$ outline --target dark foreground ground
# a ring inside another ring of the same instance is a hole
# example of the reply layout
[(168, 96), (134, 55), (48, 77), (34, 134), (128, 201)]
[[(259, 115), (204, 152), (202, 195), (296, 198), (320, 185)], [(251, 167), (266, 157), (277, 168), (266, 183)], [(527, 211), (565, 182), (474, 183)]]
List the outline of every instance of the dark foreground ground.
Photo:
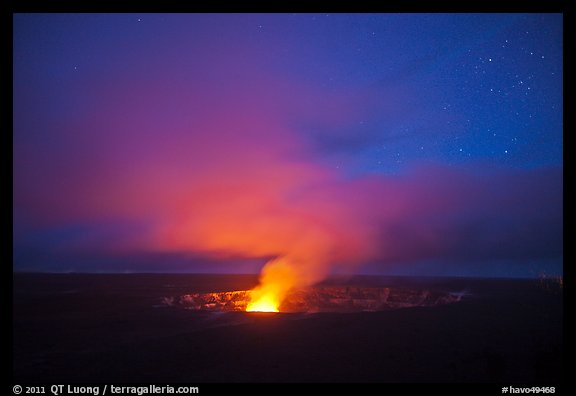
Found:
[(363, 286), (407, 287), (469, 293), (461, 302), (433, 307), (419, 307), (377, 312), (302, 314), (221, 313), (197, 312), (161, 305), (162, 298), (196, 292), (211, 292), (249, 289), (256, 284), (256, 276), (168, 275), (143, 275), (15, 274), (13, 309), (13, 373), (15, 383), (128, 382), (162, 383), (237, 382), (484, 382), (545, 386), (558, 385), (562, 379), (562, 293), (558, 285), (526, 280), (436, 279), (358, 277), (346, 282)]

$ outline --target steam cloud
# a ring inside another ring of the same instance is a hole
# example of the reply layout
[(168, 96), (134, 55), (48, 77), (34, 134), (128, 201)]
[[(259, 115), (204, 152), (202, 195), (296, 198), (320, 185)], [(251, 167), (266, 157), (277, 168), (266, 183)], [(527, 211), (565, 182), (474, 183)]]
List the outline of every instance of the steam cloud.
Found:
[[(561, 233), (561, 170), (556, 168), (535, 170), (503, 170), (481, 164), (475, 169), (456, 169), (436, 164), (417, 164), (400, 175), (346, 176), (337, 168), (317, 159), (316, 147), (306, 136), (306, 128), (328, 131), (355, 124), (357, 119), (376, 110), (386, 112), (394, 102), (392, 92), (382, 109), (375, 109), (372, 89), (339, 95), (295, 79), (289, 73), (267, 65), (246, 65), (244, 61), (257, 51), (245, 43), (241, 46), (233, 45), (198, 62), (190, 74), (185, 64), (178, 70), (178, 50), (167, 54), (151, 68), (92, 76), (83, 92), (77, 92), (69, 100), (82, 102), (82, 111), (56, 125), (46, 122), (47, 115), (40, 115), (16, 127), (27, 135), (41, 127), (52, 137), (52, 146), (30, 144), (20, 137), (14, 141), (15, 218), (23, 229), (48, 229), (80, 224), (103, 230), (85, 234), (80, 242), (71, 235), (63, 249), (108, 249), (112, 252), (141, 251), (166, 252), (196, 252), (225, 256), (268, 258), (272, 260), (263, 270), (262, 279), (282, 277), (285, 287), (309, 285), (324, 279), (335, 265), (350, 268), (371, 261), (385, 263), (450, 258), (456, 259), (546, 257), (560, 254), (562, 247), (556, 236)], [(145, 224), (125, 232), (115, 229), (114, 223)], [(231, 75), (229, 64), (237, 65)]]

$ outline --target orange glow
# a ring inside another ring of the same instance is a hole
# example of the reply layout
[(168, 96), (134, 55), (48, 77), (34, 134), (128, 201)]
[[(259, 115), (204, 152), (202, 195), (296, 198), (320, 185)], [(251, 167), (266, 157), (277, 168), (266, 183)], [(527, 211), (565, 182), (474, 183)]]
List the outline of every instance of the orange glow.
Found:
[(294, 270), (287, 258), (283, 257), (278, 259), (272, 260), (267, 263), (262, 270), (259, 285), (251, 291), (251, 300), (247, 306), (246, 311), (251, 312), (280, 312), (279, 308), (287, 293), (295, 284)]
[(248, 304), (246, 310), (248, 312), (279, 312), (278, 305), (280, 304), (276, 301), (275, 296), (266, 295), (260, 298), (256, 301), (254, 301)]

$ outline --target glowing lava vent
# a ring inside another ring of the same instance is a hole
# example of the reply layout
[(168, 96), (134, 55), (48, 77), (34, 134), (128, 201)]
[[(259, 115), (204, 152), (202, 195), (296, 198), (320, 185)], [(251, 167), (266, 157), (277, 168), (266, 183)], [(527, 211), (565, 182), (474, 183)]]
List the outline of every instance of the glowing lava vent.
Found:
[(270, 296), (263, 296), (257, 300), (248, 304), (246, 308), (246, 312), (279, 312), (278, 305), (274, 298)]

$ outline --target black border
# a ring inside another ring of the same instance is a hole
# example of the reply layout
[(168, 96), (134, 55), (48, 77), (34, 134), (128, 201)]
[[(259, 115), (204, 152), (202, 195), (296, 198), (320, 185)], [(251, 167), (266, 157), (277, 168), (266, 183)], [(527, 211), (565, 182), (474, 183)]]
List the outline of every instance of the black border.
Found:
[[(564, 21), (564, 55), (563, 91), (564, 127), (564, 241), (570, 233), (570, 225), (574, 215), (571, 203), (576, 201), (575, 193), (572, 187), (576, 169), (576, 156), (571, 153), (574, 143), (574, 79), (570, 71), (574, 69), (571, 53), (576, 49), (573, 13), (568, 11), (570, 0), (524, 1), (520, 0), (450, 1), (403, 1), (391, 3), (386, 2), (360, 1), (323, 4), (284, 2), (253, 3), (241, 2), (217, 2), (207, 3), (175, 1), (150, 2), (106, 1), (91, 2), (85, 1), (12, 1), (3, 16), (4, 41), (7, 48), (5, 57), (7, 64), (5, 70), (12, 70), (13, 51), (12, 46), (14, 13), (49, 13), (62, 12), (66, 13), (123, 12), (138, 13), (169, 12), (286, 13), (290, 12), (305, 13), (395, 13), (403, 12), (436, 13), (444, 12), (455, 13), (562, 13)], [(425, 395), (438, 392), (442, 395), (465, 395), (469, 394), (500, 395), (504, 386), (522, 387), (522, 384), (455, 384), (447, 383), (431, 384), (386, 383), (369, 385), (368, 391), (377, 393), (391, 391), (395, 394), (412, 393)], [(271, 394), (280, 385), (287, 392), (335, 390), (353, 394), (362, 392), (362, 384), (192, 384), (187, 385), (200, 387), (201, 394), (211, 394), (223, 392), (240, 392), (249, 391), (254, 394)], [(567, 335), (574, 335), (575, 331), (569, 320), (564, 319), (564, 384), (528, 384), (524, 386), (556, 386), (555, 395), (567, 394), (568, 357), (570, 352), (575, 353), (573, 339)], [(569, 319), (566, 296), (572, 294), (573, 272), (569, 265), (564, 267), (564, 316)], [(12, 273), (7, 273), (4, 290), (8, 295), (4, 301), (10, 301), (9, 312), (12, 318)], [(12, 130), (12, 94), (8, 93), (6, 116), (9, 130)], [(4, 158), (9, 161), (6, 167), (10, 172), (8, 180), (13, 181), (13, 153), (11, 149)], [(13, 135), (9, 133), (9, 143), (5, 147), (11, 147)], [(4, 86), (12, 88), (12, 77)], [(13, 394), (13, 380), (7, 394)], [(13, 340), (11, 326), (8, 339)], [(12, 250), (7, 250), (11, 261)], [(150, 384), (143, 383), (133, 385), (146, 386)], [(7, 234), (12, 236), (10, 229)], [(7, 366), (12, 367), (12, 362)]]

